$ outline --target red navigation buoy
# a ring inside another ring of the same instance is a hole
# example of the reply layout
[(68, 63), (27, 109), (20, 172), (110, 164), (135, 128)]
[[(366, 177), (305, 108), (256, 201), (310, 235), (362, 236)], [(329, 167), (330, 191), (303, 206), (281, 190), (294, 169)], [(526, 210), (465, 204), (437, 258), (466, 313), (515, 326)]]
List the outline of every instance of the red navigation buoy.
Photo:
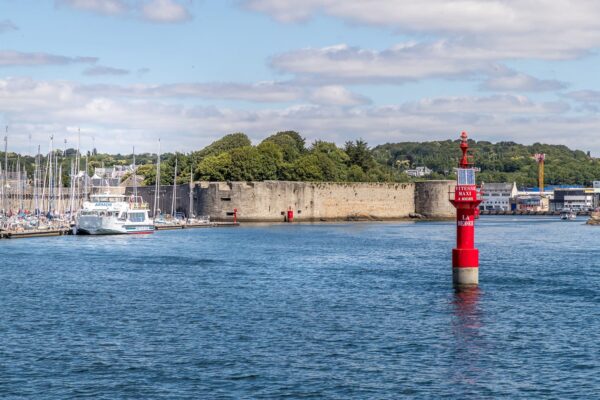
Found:
[(460, 147), (462, 151), (462, 155), (457, 172), (457, 184), (454, 192), (450, 194), (450, 200), (457, 210), (457, 245), (452, 251), (453, 283), (458, 286), (478, 286), (479, 251), (474, 247), (475, 219), (476, 212), (481, 201), (481, 195), (477, 188), (475, 178), (475, 170), (468, 154), (468, 137), (466, 132), (462, 132), (460, 137), (461, 141)]
[(234, 208), (233, 211), (233, 223), (236, 224), (237, 222), (237, 208)]
[(292, 211), (291, 205), (288, 209), (287, 214), (287, 222), (293, 222), (294, 214), (293, 209)]

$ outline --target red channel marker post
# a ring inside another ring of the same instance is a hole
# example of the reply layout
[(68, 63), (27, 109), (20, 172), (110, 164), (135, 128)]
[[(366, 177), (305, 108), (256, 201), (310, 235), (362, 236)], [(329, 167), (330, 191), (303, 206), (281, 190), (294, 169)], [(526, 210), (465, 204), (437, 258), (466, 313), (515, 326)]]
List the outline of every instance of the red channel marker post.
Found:
[(476, 186), (475, 177), (475, 170), (468, 154), (468, 137), (466, 132), (462, 132), (460, 137), (461, 141), (460, 147), (462, 152), (462, 156), (457, 171), (457, 184), (453, 193), (450, 193), (450, 200), (457, 211), (457, 245), (452, 251), (453, 281), (454, 285), (461, 286), (474, 286), (478, 285), (479, 258), (479, 251), (474, 246), (475, 224), (475, 215), (481, 200), (481, 195)]

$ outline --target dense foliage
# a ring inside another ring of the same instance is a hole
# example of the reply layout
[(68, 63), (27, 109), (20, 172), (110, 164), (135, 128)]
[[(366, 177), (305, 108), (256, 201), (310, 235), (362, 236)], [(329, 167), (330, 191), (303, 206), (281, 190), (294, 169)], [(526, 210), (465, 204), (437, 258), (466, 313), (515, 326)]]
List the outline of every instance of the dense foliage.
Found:
[[(298, 132), (284, 131), (271, 135), (257, 145), (253, 145), (248, 137), (242, 133), (226, 135), (203, 149), (186, 154), (180, 153), (161, 154), (161, 184), (172, 184), (177, 161), (177, 184), (189, 182), (191, 173), (194, 180), (233, 181), (269, 180), (361, 182), (377, 181), (386, 182), (402, 182), (417, 179), (455, 179), (454, 170), (460, 156), (458, 141), (448, 141), (390, 143), (370, 149), (367, 143), (361, 139), (347, 142), (342, 148), (333, 143), (319, 140), (307, 146), (305, 140)], [(538, 144), (527, 146), (509, 142), (490, 143), (486, 141), (470, 142), (475, 165), (481, 168), (478, 178), (479, 182), (509, 182), (516, 181), (519, 186), (535, 186), (537, 182), (537, 165), (532, 156), (536, 153), (546, 153), (545, 184), (572, 184), (591, 185), (592, 180), (600, 180), (600, 161), (579, 150), (571, 150), (565, 146)], [(94, 151), (87, 154), (88, 173), (92, 174), (95, 167), (132, 164), (132, 155), (122, 155), (98, 154)], [(144, 153), (135, 156), (139, 174), (145, 177), (144, 184), (152, 185), (156, 178), (156, 154)], [(74, 149), (67, 149), (64, 155), (61, 150), (56, 151), (63, 173), (63, 183), (68, 186), (70, 165), (76, 153)], [(14, 171), (17, 159), (32, 177), (35, 158), (9, 153), (9, 170)], [(420, 166), (426, 166), (434, 172), (430, 175), (422, 178), (409, 178), (405, 171)], [(46, 166), (47, 158), (41, 157), (41, 165)], [(85, 168), (85, 155), (81, 161), (81, 169)]]
[[(491, 143), (486, 141), (469, 141), (474, 164), (482, 170), (478, 175), (478, 182), (516, 182), (520, 186), (537, 186), (538, 166), (532, 155), (539, 153), (546, 153), (545, 172), (545, 183), (549, 185), (568, 184), (591, 185), (592, 181), (600, 179), (600, 159), (592, 158), (589, 154), (579, 150), (572, 150), (562, 145), (551, 145), (536, 143), (529, 146), (508, 142)], [(399, 170), (419, 166), (427, 166), (435, 172), (429, 178), (455, 178), (453, 169), (457, 164), (461, 154), (458, 148), (458, 141), (408, 142), (380, 145), (373, 149), (374, 158), (380, 163)]]
[(317, 141), (307, 148), (304, 140), (298, 132), (287, 131), (277, 133), (265, 139), (256, 146), (250, 145), (247, 136), (238, 134), (235, 138), (228, 135), (208, 147), (222, 147), (220, 142), (225, 141), (233, 145), (227, 150), (200, 157), (195, 170), (195, 178), (203, 180), (228, 180), (232, 181), (257, 180), (329, 181), (396, 181), (407, 180), (405, 175), (375, 162), (373, 155), (366, 143), (360, 140), (346, 143), (344, 150), (333, 143), (322, 141)]

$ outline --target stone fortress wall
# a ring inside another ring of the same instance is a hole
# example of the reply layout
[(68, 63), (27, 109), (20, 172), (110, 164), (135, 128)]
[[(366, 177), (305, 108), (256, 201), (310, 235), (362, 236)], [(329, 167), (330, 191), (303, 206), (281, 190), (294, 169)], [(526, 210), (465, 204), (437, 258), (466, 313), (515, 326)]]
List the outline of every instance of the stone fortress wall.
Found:
[(239, 221), (255, 222), (283, 221), (289, 208), (293, 209), (295, 221), (364, 220), (395, 220), (421, 216), (430, 219), (445, 219), (454, 218), (456, 212), (448, 200), (448, 193), (455, 185), (455, 181), (428, 181), (413, 183), (347, 183), (267, 181), (263, 182), (200, 182), (195, 189), (195, 211), (197, 215), (208, 215), (214, 220), (231, 220), (234, 208), (238, 210)]

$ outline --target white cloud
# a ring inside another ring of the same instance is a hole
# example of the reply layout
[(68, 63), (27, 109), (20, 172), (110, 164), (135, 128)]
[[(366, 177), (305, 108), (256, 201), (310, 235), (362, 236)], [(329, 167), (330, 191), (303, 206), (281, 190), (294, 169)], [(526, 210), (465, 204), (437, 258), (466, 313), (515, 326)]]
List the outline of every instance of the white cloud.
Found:
[(192, 98), (245, 101), (263, 103), (288, 103), (306, 100), (316, 104), (343, 105), (356, 105), (370, 103), (369, 99), (340, 86), (304, 87), (290, 83), (266, 81), (252, 84), (232, 83), (182, 83), (155, 85), (129, 85), (125, 86), (101, 84), (97, 85), (79, 85), (77, 90), (83, 93), (111, 97), (118, 97), (147, 99), (152, 98)]
[(513, 92), (532, 92), (555, 91), (567, 88), (567, 83), (556, 80), (549, 80), (539, 79), (527, 74), (514, 71), (502, 66), (498, 66), (495, 71), (492, 72), (490, 77), (480, 85), (481, 89), (490, 91)]
[(81, 86), (66, 82), (41, 82), (28, 79), (0, 79), (0, 107), (3, 111), (4, 119), (11, 127), (11, 147), (17, 150), (27, 150), (27, 134), (33, 134), (33, 143), (47, 143), (49, 133), (55, 133), (58, 138), (66, 137), (71, 143), (76, 140), (76, 127), (81, 126), (89, 144), (89, 136), (95, 135), (97, 147), (102, 151), (115, 152), (127, 152), (134, 143), (139, 151), (155, 151), (155, 138), (162, 137), (164, 149), (188, 151), (202, 147), (220, 135), (237, 131), (247, 132), (255, 141), (279, 130), (293, 129), (302, 132), (310, 141), (318, 138), (342, 143), (353, 137), (363, 137), (371, 144), (409, 140), (413, 141), (454, 138), (462, 130), (466, 130), (477, 140), (511, 140), (524, 143), (531, 143), (537, 141), (569, 145), (576, 148), (585, 143), (585, 149), (600, 152), (600, 116), (591, 113), (572, 117), (566, 103), (539, 103), (522, 96), (505, 95), (428, 98), (406, 103), (385, 106), (309, 105), (298, 104), (283, 108), (265, 107), (254, 110), (194, 105), (176, 99), (106, 96), (98, 92), (82, 90)]
[(109, 75), (118, 76), (127, 75), (131, 72), (127, 71), (129, 70), (117, 68), (104, 66), (94, 66), (84, 70), (82, 74), (89, 76), (104, 76)]
[(306, 0), (301, 2), (289, 0), (246, 0), (245, 5), (250, 9), (266, 13), (283, 22), (304, 20), (318, 13), (322, 13), (354, 23), (380, 26), (404, 33), (409, 33), (441, 35), (454, 41), (461, 41), (489, 52), (508, 53), (520, 58), (563, 59), (576, 57), (600, 45), (600, 26), (596, 16), (600, 14), (600, 3), (596, 1), (542, 0), (425, 0), (417, 1), (381, 0), (359, 1), (337, 0)]
[(421, 43), (407, 42), (382, 51), (369, 50), (349, 46), (344, 44), (322, 48), (311, 48), (285, 53), (271, 58), (271, 64), (277, 71), (295, 74), (301, 78), (320, 81), (341, 82), (401, 82), (432, 77), (450, 77), (474, 75), (492, 71), (495, 67), (488, 52), (452, 44), (445, 41), (439, 41), (434, 43)]
[(582, 90), (580, 91), (574, 91), (566, 94), (566, 97), (579, 102), (588, 103), (600, 103), (600, 91), (596, 90)]
[(117, 16), (136, 16), (144, 20), (152, 22), (167, 23), (183, 22), (191, 19), (191, 15), (189, 11), (186, 7), (176, 0), (54, 0), (58, 6), (66, 6), (74, 9), (102, 15)]
[(29, 93), (51, 91), (62, 92), (67, 91), (82, 98), (119, 98), (135, 100), (165, 99), (169, 100), (188, 99), (207, 99), (245, 101), (263, 103), (287, 103), (309, 101), (318, 104), (341, 105), (355, 105), (369, 103), (368, 99), (339, 86), (331, 86), (308, 88), (281, 82), (260, 82), (252, 84), (232, 83), (182, 83), (155, 85), (143, 84), (127, 85), (94, 84), (86, 85), (68, 81), (38, 81), (27, 78), (7, 78), (0, 81), (5, 92), (13, 91), (16, 97), (25, 96)]
[(365, 97), (352, 92), (342, 86), (334, 85), (327, 86), (319, 87), (313, 90), (309, 97), (312, 102), (316, 104), (326, 105), (353, 106), (371, 103), (369, 99)]
[(189, 20), (191, 16), (188, 10), (180, 4), (172, 0), (153, 0), (142, 5), (141, 12), (144, 18), (151, 21), (160, 22), (179, 22)]
[(125, 1), (121, 0), (56, 0), (56, 4), (60, 6), (67, 6), (79, 10), (95, 13), (106, 15), (121, 15), (127, 13), (130, 7)]
[(5, 50), (0, 50), (0, 67), (27, 66), (56, 65), (63, 65), (75, 63), (85, 63), (92, 64), (98, 61), (96, 57), (70, 57), (59, 55), (44, 53), (36, 53), (24, 52)]

